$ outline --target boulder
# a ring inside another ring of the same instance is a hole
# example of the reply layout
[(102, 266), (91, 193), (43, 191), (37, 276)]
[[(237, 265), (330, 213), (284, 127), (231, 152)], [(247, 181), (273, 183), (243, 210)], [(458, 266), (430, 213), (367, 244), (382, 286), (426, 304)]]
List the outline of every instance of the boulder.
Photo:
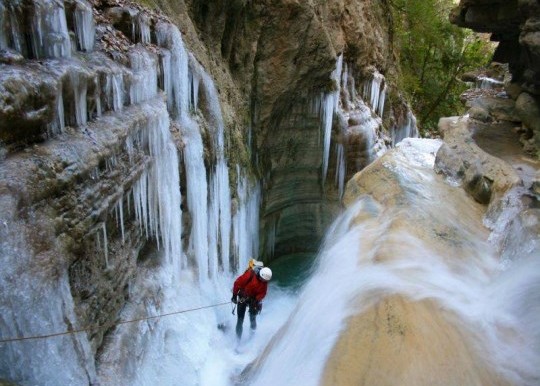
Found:
[(441, 118), (439, 128), (443, 136), (445, 143), (438, 152), (435, 162), (435, 171), (449, 177), (456, 183), (463, 184), (464, 189), (478, 202), (487, 205), (499, 198), (511, 188), (519, 184), (521, 180), (512, 167), (504, 161), (485, 152), (472, 140), (473, 133), (469, 126), (469, 119), (465, 117)]
[(522, 92), (519, 96), (516, 101), (516, 112), (525, 126), (526, 126), (533, 131), (534, 140), (536, 145), (536, 149), (540, 149), (540, 105), (538, 99), (526, 92)]

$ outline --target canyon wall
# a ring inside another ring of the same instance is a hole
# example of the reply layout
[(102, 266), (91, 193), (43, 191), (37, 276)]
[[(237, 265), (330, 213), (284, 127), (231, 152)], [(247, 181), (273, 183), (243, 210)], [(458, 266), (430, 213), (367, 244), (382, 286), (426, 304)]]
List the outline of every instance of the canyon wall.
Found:
[[(370, 155), (390, 144), (393, 131), (415, 130), (407, 116), (408, 108), (402, 101), (377, 110), (380, 94), (384, 103), (387, 87), (395, 96), (399, 94), (380, 74), (395, 78), (396, 72), (392, 44), (390, 11), (386, 2), (321, 1), (315, 2), (280, 1), (276, 2), (223, 1), (201, 2), (187, 2), (190, 15), (214, 63), (220, 63), (233, 80), (236, 90), (229, 93), (243, 96), (244, 111), (249, 111), (250, 141), (254, 162), (262, 178), (264, 195), (261, 215), (262, 257), (268, 259), (298, 252), (315, 252), (325, 229), (338, 209), (344, 181), (369, 162)], [(376, 144), (386, 134), (387, 141)], [(384, 134), (381, 117), (386, 119)]]
[(251, 255), (270, 260), (293, 253), (316, 252), (325, 229), (339, 208), (347, 179), (405, 136), (417, 135), (414, 116), (393, 85), (396, 74), (387, 2), (229, 2), (142, 0), (137, 3), (120, 0), (4, 0), (0, 2), (0, 233), (2, 265), (1, 330), (4, 339), (92, 327), (86, 332), (30, 343), (9, 343), (1, 346), (0, 376), (28, 385), (44, 379), (59, 383), (93, 384), (109, 378), (115, 368), (128, 380), (141, 357), (121, 355), (150, 339), (151, 327), (131, 341), (132, 332), (117, 325), (119, 320), (134, 319), (162, 310), (168, 298), (178, 295), (184, 275), (203, 286), (221, 274), (236, 274)]

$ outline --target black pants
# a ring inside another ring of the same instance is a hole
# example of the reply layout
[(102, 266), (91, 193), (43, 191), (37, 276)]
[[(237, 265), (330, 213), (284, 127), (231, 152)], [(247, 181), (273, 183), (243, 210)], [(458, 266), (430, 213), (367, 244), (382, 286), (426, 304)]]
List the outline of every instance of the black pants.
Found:
[(243, 327), (243, 323), (246, 310), (249, 306), (249, 312), (251, 329), (254, 330), (256, 329), (256, 316), (258, 312), (255, 306), (255, 302), (248, 299), (242, 301), (239, 299), (237, 306), (237, 316), (238, 316), (236, 328), (236, 333), (239, 340), (242, 335)]

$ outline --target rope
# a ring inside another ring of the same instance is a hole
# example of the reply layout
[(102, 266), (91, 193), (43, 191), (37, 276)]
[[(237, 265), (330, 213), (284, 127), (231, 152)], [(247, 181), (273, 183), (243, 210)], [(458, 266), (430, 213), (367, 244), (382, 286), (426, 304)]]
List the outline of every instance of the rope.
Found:
[(0, 340), (0, 344), (9, 342), (30, 340), (43, 339), (66, 335), (74, 334), (84, 332), (109, 328), (114, 326), (155, 319), (162, 317), (185, 313), (199, 310), (221, 306), (226, 304), (230, 304), (230, 302), (224, 302), (222, 303), (183, 310), (146, 317), (109, 323), (101, 325), (89, 326), (84, 328), (71, 330), (55, 333), (45, 335), (41, 335), (22, 337), (16, 337), (4, 339)]

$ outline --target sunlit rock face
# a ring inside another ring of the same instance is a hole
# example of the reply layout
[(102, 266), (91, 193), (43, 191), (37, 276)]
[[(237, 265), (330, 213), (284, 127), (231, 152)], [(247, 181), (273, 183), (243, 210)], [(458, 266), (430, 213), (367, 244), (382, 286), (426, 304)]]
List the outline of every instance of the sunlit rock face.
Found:
[[(427, 385), (439, 382), (446, 385), (473, 384), (509, 385), (493, 372), (471, 342), (472, 337), (466, 337), (458, 318), (443, 306), (444, 301), (423, 299), (421, 287), (424, 280), (438, 280), (420, 268), (415, 268), (416, 262), (424, 259), (423, 265), (442, 264), (440, 274), (443, 281), (445, 265), (450, 271), (463, 269), (471, 264), (477, 264), (485, 270), (489, 266), (475, 250), (475, 243), (481, 243), (487, 235), (481, 223), (483, 209), (461, 191), (445, 183), (443, 178), (437, 176), (431, 168), (438, 146), (429, 145), (415, 149), (406, 142), (397, 150), (387, 154), (353, 178), (347, 185), (345, 200), (351, 206), (361, 195), (368, 195), (381, 204), (383, 212), (378, 215), (379, 219), (387, 218), (384, 235), (385, 243), (373, 238), (380, 230), (371, 230), (373, 235), (362, 237), (368, 241), (364, 246), (365, 250), (359, 258), (359, 265), (387, 267), (400, 278), (398, 265), (409, 265), (410, 274), (417, 277), (417, 298), (404, 295), (399, 289), (380, 292), (374, 289), (370, 300), (359, 293), (356, 304), (363, 311), (347, 320), (345, 331), (339, 338), (326, 365), (323, 384), (362, 385), (384, 385), (399, 382), (405, 385)], [(358, 223), (374, 221), (359, 216)], [(385, 217), (386, 210), (395, 214), (390, 218)]]

